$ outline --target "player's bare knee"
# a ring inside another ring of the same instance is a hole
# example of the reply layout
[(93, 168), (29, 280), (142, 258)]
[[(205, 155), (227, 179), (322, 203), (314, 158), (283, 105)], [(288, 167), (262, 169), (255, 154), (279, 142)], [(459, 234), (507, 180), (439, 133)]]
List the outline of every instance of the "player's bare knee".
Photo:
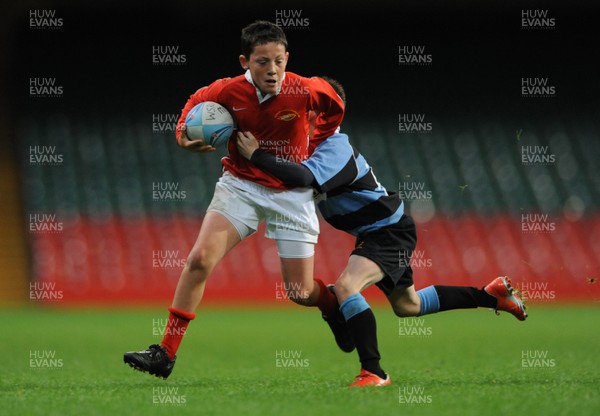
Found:
[(407, 317), (411, 317), (418, 316), (418, 310), (411, 306), (413, 306), (414, 305), (400, 304), (399, 305), (395, 305), (393, 306), (393, 310), (396, 316), (403, 318)]
[(345, 279), (342, 275), (337, 280), (334, 285), (335, 293), (338, 299), (345, 299), (349, 296), (356, 292), (353, 287), (350, 283), (348, 279)]
[(403, 317), (407, 317), (409, 316), (407, 311), (404, 309), (400, 307), (394, 307), (393, 310), (396, 316), (403, 318)]
[(206, 250), (193, 250), (188, 256), (186, 262), (186, 267), (193, 273), (199, 273), (203, 275), (207, 275), (214, 267), (215, 262), (207, 252)]

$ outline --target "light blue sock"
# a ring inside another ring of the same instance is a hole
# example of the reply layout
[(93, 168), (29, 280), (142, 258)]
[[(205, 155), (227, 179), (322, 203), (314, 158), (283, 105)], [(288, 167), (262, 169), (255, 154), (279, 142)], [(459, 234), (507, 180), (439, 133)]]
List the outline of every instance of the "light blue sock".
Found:
[(435, 313), (439, 311), (440, 307), (439, 298), (436, 290), (434, 286), (429, 286), (416, 292), (419, 297), (421, 301), (420, 310), (419, 316)]
[(350, 319), (354, 316), (370, 308), (369, 304), (367, 303), (365, 299), (360, 293), (356, 293), (347, 298), (340, 306), (340, 310), (342, 313), (346, 321)]

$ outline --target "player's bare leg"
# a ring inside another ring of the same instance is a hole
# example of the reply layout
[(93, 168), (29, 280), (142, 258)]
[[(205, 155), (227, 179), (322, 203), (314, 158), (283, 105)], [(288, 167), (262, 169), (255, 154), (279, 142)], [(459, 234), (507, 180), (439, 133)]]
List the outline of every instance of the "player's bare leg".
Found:
[(368, 258), (356, 255), (351, 255), (349, 259), (346, 267), (337, 280), (335, 284), (335, 289), (336, 295), (341, 305), (348, 297), (354, 294), (359, 293), (371, 285), (380, 281), (383, 277), (383, 272), (377, 264)]
[(335, 292), (340, 304), (340, 309), (346, 321), (349, 330), (354, 340), (361, 364), (361, 372), (349, 387), (382, 386), (388, 385), (392, 382), (389, 377), (381, 368), (379, 363), (380, 359), (378, 348), (375, 317), (370, 307), (360, 292), (369, 286), (381, 280), (384, 276), (383, 272), (377, 264), (366, 257), (351, 255), (345, 269), (335, 283)]
[(165, 335), (161, 344), (166, 350), (170, 358), (174, 358), (189, 322), (195, 317), (194, 312), (202, 299), (207, 279), (220, 260), (236, 245), (241, 241), (238, 231), (228, 219), (218, 212), (208, 211), (204, 219), (196, 241), (188, 256), (185, 266), (181, 274), (174, 296), (172, 304), (169, 308), (170, 314), (165, 331)]
[(200, 303), (208, 277), (218, 263), (241, 239), (235, 227), (221, 213), (210, 211), (206, 214), (196, 241), (188, 256), (185, 266), (180, 276), (171, 306), (182, 311), (193, 312)]
[(320, 293), (320, 289), (313, 279), (314, 267), (314, 256), (304, 258), (280, 258), (281, 269), (283, 279), (287, 292), (288, 298), (299, 305), (308, 306), (316, 306)]
[(403, 288), (395, 288), (387, 298), (395, 314), (400, 317), (408, 317), (419, 316), (421, 304), (421, 300), (414, 289), (414, 284), (409, 287)]
[(205, 286), (208, 277), (216, 265), (241, 239), (235, 227), (222, 215), (216, 212), (209, 211), (205, 217), (196, 241), (188, 257), (177, 286), (172, 305), (169, 309), (170, 313), (163, 340), (160, 345), (151, 345), (148, 350), (136, 352), (125, 353), (124, 358), (125, 363), (138, 370), (150, 373), (158, 377), (167, 378), (173, 370), (176, 358), (176, 353), (189, 323), (195, 316), (194, 311), (202, 299)]
[[(355, 347), (352, 337), (348, 330), (346, 323), (339, 309), (339, 304), (333, 290), (333, 285), (327, 286), (319, 279), (313, 278), (314, 256), (310, 254), (302, 258), (289, 258), (284, 255), (280, 259), (283, 278), (287, 293), (288, 298), (299, 305), (306, 306), (317, 306), (321, 313), (323, 318), (327, 323), (331, 329), (335, 337), (336, 342), (342, 351), (349, 352), (353, 351)], [(313, 249), (307, 250), (300, 242), (298, 249), (306, 254)], [(278, 241), (278, 250), (283, 249), (285, 254), (286, 249), (279, 245), (282, 241)]]
[(431, 286), (415, 291), (414, 286), (403, 288), (397, 288), (387, 297), (396, 315), (402, 317), (421, 316), (434, 313), (457, 309), (464, 309), (482, 307), (509, 312), (522, 321), (527, 318), (526, 309), (519, 292), (513, 288), (510, 280), (506, 277), (498, 277), (485, 287), (480, 288), (465, 286), (451, 286), (439, 285)]

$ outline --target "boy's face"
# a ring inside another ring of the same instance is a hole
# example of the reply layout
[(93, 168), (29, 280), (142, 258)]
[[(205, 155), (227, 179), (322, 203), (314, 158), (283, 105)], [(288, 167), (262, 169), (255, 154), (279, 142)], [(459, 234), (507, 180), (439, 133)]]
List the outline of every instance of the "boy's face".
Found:
[(254, 83), (263, 94), (275, 94), (280, 88), (288, 59), (289, 53), (285, 51), (285, 46), (279, 43), (270, 42), (265, 44), (256, 46), (248, 59), (242, 55), (239, 56), (240, 63), (244, 69), (249, 69)]

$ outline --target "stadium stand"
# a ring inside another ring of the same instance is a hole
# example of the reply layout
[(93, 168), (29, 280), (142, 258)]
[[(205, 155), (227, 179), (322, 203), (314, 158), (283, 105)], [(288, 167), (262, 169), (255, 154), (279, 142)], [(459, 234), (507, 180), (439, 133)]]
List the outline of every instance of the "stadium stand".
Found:
[[(431, 132), (402, 134), (394, 123), (346, 122), (343, 129), (372, 164), (379, 179), (389, 190), (407, 194), (407, 210), (418, 222), (419, 242), (412, 261), (418, 288), (434, 283), (482, 285), (497, 275), (507, 274), (516, 282), (535, 282), (560, 300), (596, 300), (598, 291), (589, 279), (600, 267), (600, 246), (593, 236), (600, 232), (599, 200), (600, 178), (594, 176), (592, 167), (600, 156), (587, 146), (595, 126), (578, 122), (523, 125), (487, 121), (472, 125), (436, 121)], [(151, 119), (108, 118), (91, 124), (56, 116), (38, 120), (22, 118), (21, 130), (26, 137), (38, 137), (36, 143), (63, 157), (60, 163), (22, 163), (20, 176), (23, 183), (26, 223), (34, 213), (34, 221), (60, 223), (60, 230), (28, 232), (33, 262), (31, 281), (54, 282), (64, 293), (64, 302), (139, 302), (168, 301), (196, 234), (220, 172), (219, 154), (195, 155), (178, 149), (170, 133), (154, 132)], [(235, 249), (218, 267), (207, 288), (206, 301), (278, 301), (279, 262), (273, 242), (262, 238), (262, 230)], [(322, 232), (317, 250), (316, 276), (332, 281), (342, 269), (354, 241), (322, 222)], [(524, 163), (523, 156), (527, 152), (545, 156), (545, 162)], [(20, 148), (21, 160), (28, 160), (31, 149), (24, 141)], [(154, 191), (172, 190), (168, 197)]]

